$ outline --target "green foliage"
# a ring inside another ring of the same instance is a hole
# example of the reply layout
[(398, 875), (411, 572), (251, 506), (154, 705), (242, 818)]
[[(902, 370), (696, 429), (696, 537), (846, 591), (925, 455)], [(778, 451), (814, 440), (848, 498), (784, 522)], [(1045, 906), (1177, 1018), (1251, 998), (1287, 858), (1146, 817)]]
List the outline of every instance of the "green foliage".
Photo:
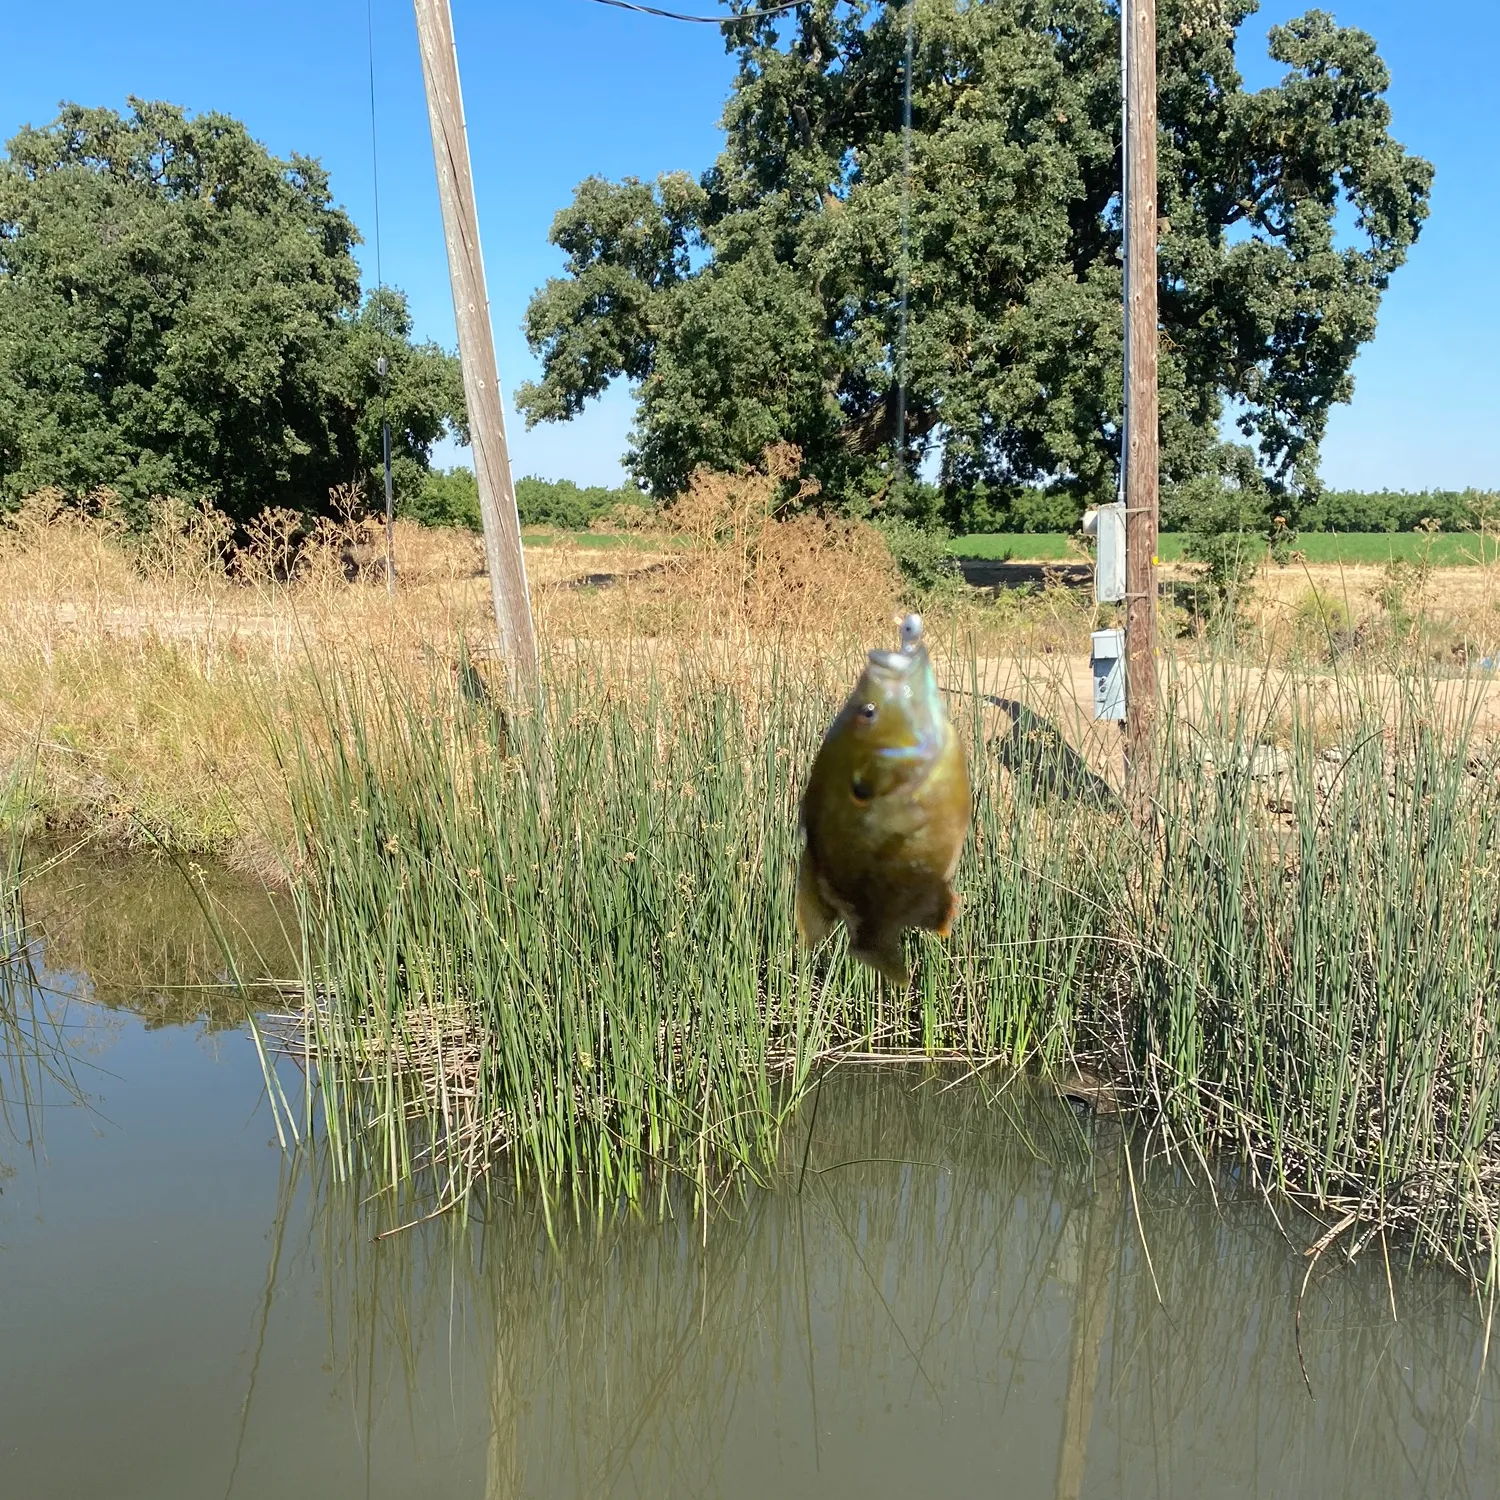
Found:
[(1352, 611), (1347, 601), (1331, 593), (1313, 588), (1306, 593), (1293, 611), (1292, 622), (1295, 648), (1301, 656), (1326, 661), (1335, 661), (1352, 646), (1356, 637), (1356, 627)]
[(1081, 517), (1078, 501), (1072, 493), (1043, 484), (998, 487), (981, 484), (957, 491), (947, 499), (946, 513), (953, 527), (960, 532), (1002, 532), (1014, 534), (1058, 533), (1077, 530)]
[(949, 538), (946, 532), (922, 526), (904, 517), (893, 516), (876, 522), (898, 567), (905, 587), (905, 600), (920, 609), (929, 608), (933, 603), (954, 599), (963, 592), (963, 575), (957, 559), (949, 550)]
[[(391, 419), (396, 490), (405, 499), (419, 492), (432, 444), (448, 429), (464, 430), (463, 396), (457, 361), (432, 344), (413, 345), (405, 297), (389, 290), (361, 299), (353, 222), (330, 200), (326, 172), (311, 158), (276, 159), (228, 116), (131, 99), (130, 114), (68, 105), (50, 126), (20, 130), (0, 165), (0, 501), (52, 485), (73, 496), (111, 486), (139, 513), (152, 495), (207, 499), (239, 523), (271, 504), (309, 512), (327, 509), (332, 487), (354, 483), (378, 501), (382, 415)], [(391, 363), (383, 389), (375, 366), (381, 354)]]
[(1184, 541), (1184, 556), (1200, 565), (1193, 603), (1213, 627), (1221, 627), (1232, 624), (1249, 593), (1251, 580), (1266, 554), (1262, 538), (1239, 531), (1191, 533)]
[[(569, 480), (551, 481), (529, 476), (516, 481), (514, 488), (521, 525), (582, 532), (618, 507), (639, 506), (643, 498), (634, 487), (580, 486)], [(420, 487), (401, 506), (401, 514), (424, 525), (464, 527), (478, 532), (481, 528), (478, 488), (474, 472), (465, 466), (427, 472)]]
[(473, 469), (459, 466), (449, 469), (430, 469), (424, 476), (420, 488), (403, 499), (398, 508), (404, 517), (429, 527), (454, 527), (479, 532), (482, 528), (477, 481)]
[[(525, 325), (544, 377), (517, 392), (529, 422), (570, 418), (618, 376), (634, 383), (640, 401), (629, 466), (658, 496), (680, 491), (695, 465), (738, 469), (776, 440), (796, 443), (829, 500), (859, 511), (889, 486), (900, 284), (900, 77), (906, 7), (875, 0), (811, 0), (794, 14), (728, 26), (740, 68), (724, 114), (725, 150), (704, 177), (584, 182), (552, 228), (568, 266), (534, 296)], [(939, 444), (949, 527), (1072, 528), (1083, 508), (1113, 494), (1118, 462), (1121, 378), (1119, 13), (1114, 0), (912, 0), (916, 36), (911, 211), (908, 469)], [(1270, 32), (1271, 55), (1288, 69), (1281, 85), (1247, 93), (1235, 65), (1235, 37), (1254, 0), (1162, 0), (1159, 10), (1163, 470), (1173, 484), (1221, 473), (1219, 421), (1232, 402), (1255, 464), (1277, 488), (1311, 486), (1329, 407), (1350, 397), (1352, 359), (1373, 334), (1379, 299), (1426, 217), (1432, 170), (1390, 137), (1386, 70), (1369, 36), (1315, 11)]]

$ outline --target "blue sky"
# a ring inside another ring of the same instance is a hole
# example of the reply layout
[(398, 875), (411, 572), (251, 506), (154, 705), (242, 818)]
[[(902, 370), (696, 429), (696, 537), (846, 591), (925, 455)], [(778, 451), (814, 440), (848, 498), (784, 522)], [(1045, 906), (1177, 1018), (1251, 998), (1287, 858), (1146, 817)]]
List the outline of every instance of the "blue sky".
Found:
[[(1438, 167), (1432, 217), (1383, 303), (1378, 337), (1358, 359), (1354, 403), (1335, 412), (1324, 450), (1325, 482), (1349, 488), (1500, 487), (1500, 202), (1493, 165), (1500, 110), (1493, 69), (1500, 52), (1500, 7), (1491, 0), (1323, 0), (1340, 21), (1372, 31), (1392, 72), (1395, 135)], [(704, 168), (718, 148), (717, 119), (733, 73), (716, 28), (658, 21), (580, 0), (452, 0), (501, 377), (507, 393), (537, 370), (519, 328), (528, 296), (562, 261), (546, 241), (550, 220), (581, 178)], [(0, 93), (0, 135), (51, 119), (60, 100), (123, 107), (127, 93), (236, 114), (273, 152), (317, 155), (331, 173), (333, 190), (366, 235), (360, 258), (374, 280), (375, 250), (366, 0), (158, 1), (148, 13), (115, 0), (72, 0), (63, 26), (54, 7), (12, 5), (6, 24), (9, 66)], [(453, 345), (453, 319), (412, 11), (408, 0), (370, 0), (374, 36), (382, 270), (410, 296), (419, 333)], [(516, 473), (616, 483), (632, 412), (628, 393), (618, 388), (573, 423), (527, 431), (511, 407), (507, 423)], [(1252, 88), (1277, 80), (1263, 47), (1266, 28), (1308, 8), (1306, 3), (1268, 0), (1241, 32), (1240, 64)], [(680, 9), (712, 10), (712, 0), (685, 0)]]

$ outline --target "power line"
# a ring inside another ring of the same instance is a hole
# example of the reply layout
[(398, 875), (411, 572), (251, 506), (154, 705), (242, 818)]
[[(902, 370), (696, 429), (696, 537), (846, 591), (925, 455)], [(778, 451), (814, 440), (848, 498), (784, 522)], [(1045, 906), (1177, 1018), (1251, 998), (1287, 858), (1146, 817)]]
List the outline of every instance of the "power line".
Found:
[[(384, 297), (379, 192), (378, 149), (376, 122), (376, 85), (373, 34), (373, 0), (367, 0), (367, 52), (368, 60), (375, 255), (377, 279), (376, 304), (377, 332), (383, 336), (386, 309)], [(393, 531), (394, 507), (391, 438), (389, 416), (387, 379), (389, 368), (388, 358), (383, 352), (376, 363), (380, 384), (385, 536), (386, 544), (385, 571), (388, 595), (396, 592), (396, 574)]]
[(788, 0), (784, 3), (756, 10), (723, 16), (709, 16), (685, 14), (636, 3), (631, 0), (593, 0), (593, 2), (636, 13), (682, 22), (716, 25), (728, 25), (741, 21), (767, 18), (794, 10), (808, 4), (811, 0)]
[(373, 0), (367, 0), (367, 44), (368, 62), (372, 175), (374, 198), (374, 231), (377, 279), (377, 286), (383, 286), (381, 258), (381, 240), (379, 194), (378, 151), (376, 129), (376, 88), (373, 37)]

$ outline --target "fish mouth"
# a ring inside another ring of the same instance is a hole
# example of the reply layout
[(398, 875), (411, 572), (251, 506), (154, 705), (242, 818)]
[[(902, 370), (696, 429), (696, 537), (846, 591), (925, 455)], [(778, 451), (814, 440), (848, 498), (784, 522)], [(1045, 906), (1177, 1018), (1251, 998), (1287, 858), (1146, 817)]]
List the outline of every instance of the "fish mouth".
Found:
[(910, 672), (916, 660), (915, 656), (902, 652), (879, 649), (873, 649), (868, 652), (868, 661), (870, 665), (882, 670), (904, 675)]

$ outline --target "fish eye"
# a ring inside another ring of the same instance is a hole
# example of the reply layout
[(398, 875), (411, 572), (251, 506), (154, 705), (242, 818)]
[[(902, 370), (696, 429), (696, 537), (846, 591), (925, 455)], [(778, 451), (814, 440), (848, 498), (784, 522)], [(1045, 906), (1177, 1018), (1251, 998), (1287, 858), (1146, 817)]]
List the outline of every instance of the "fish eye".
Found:
[(856, 775), (851, 782), (851, 792), (855, 801), (860, 802), (869, 801), (873, 795), (873, 788), (867, 781)]
[(859, 710), (859, 716), (866, 722), (872, 722), (877, 716), (878, 708), (873, 702), (865, 702)]

